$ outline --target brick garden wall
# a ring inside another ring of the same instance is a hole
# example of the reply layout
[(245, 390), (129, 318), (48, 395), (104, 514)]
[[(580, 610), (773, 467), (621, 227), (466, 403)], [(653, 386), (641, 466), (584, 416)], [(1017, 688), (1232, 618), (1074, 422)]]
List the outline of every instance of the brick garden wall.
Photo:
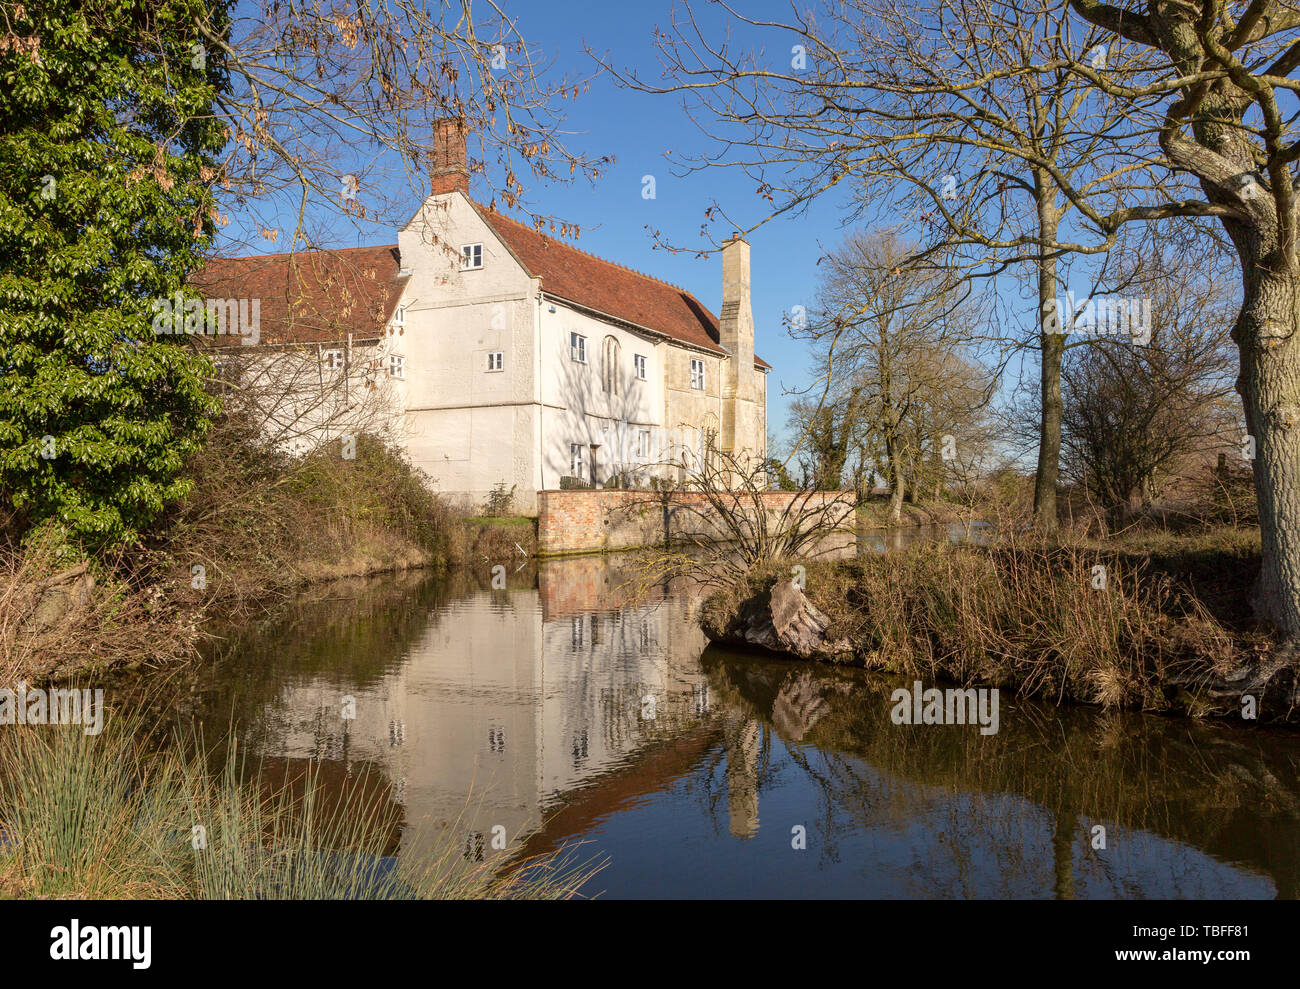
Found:
[[(674, 492), (666, 495), (651, 491), (612, 489), (608, 490), (548, 490), (538, 492), (538, 541), (540, 554), (604, 551), (663, 545), (666, 533), (676, 539), (684, 531), (699, 532), (707, 523), (684, 506), (706, 507), (708, 502), (704, 495), (696, 492)], [(853, 491), (828, 492), (814, 493), (811, 498), (812, 505), (842, 501), (847, 515), (853, 508)], [(764, 492), (761, 496), (770, 513), (786, 509), (798, 492)]]

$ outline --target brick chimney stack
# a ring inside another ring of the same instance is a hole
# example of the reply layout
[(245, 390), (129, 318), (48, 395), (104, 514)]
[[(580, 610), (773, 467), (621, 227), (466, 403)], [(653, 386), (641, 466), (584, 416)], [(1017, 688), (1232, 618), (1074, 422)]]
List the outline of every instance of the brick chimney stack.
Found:
[(466, 149), (466, 125), (458, 118), (444, 118), (434, 122), (431, 176), (431, 192), (436, 195), (446, 194), (459, 189), (466, 196), (469, 192), (469, 174)]

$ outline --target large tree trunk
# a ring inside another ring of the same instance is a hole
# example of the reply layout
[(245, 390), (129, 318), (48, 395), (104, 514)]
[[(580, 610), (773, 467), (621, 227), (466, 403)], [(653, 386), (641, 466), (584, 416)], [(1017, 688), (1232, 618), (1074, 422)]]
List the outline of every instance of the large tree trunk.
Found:
[(1262, 545), (1262, 568), (1254, 597), (1259, 617), (1288, 632), (1300, 632), (1300, 277), (1286, 271), (1272, 251), (1261, 257), (1253, 237), (1235, 237), (1243, 266), (1244, 304), (1232, 334), (1240, 350), (1240, 375), (1236, 386), (1242, 397), (1248, 434), (1255, 439), (1254, 481), (1259, 510)]
[[(1040, 441), (1034, 493), (1035, 522), (1040, 531), (1053, 536), (1057, 530), (1057, 498), (1062, 419), (1061, 364), (1065, 345), (1064, 326), (1055, 327), (1048, 318), (1054, 312), (1057, 295), (1057, 263), (1055, 257), (1044, 257), (1036, 262), (1038, 280), (1040, 347)], [(1046, 243), (1056, 240), (1058, 217), (1055, 202), (1055, 188), (1048, 175), (1041, 173), (1036, 178), (1039, 229)]]
[(889, 521), (895, 524), (901, 523), (901, 512), (905, 487), (903, 470), (900, 457), (898, 456), (897, 443), (887, 440), (886, 449), (886, 454), (888, 458), (891, 476), (891, 491), (889, 507)]

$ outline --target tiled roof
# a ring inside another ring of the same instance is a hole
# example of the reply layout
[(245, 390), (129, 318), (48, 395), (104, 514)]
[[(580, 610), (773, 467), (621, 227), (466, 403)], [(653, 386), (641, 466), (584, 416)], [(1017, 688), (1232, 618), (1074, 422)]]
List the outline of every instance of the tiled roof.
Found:
[[(260, 337), (262, 343), (334, 342), (344, 340), (349, 332), (368, 339), (379, 335), (390, 318), (407, 276), (400, 276), (397, 245), (214, 259), (190, 277), (190, 286), (207, 298), (261, 298)], [(214, 337), (209, 339), (220, 345), (239, 345), (238, 337)]]
[[(479, 214), (503, 240), (531, 275), (541, 277), (545, 293), (718, 354), (727, 352), (720, 346), (719, 319), (689, 293), (678, 287), (595, 256), (547, 236), (501, 214), (479, 207)], [(761, 358), (755, 357), (756, 366), (769, 367)]]
[[(214, 259), (190, 278), (190, 286), (208, 298), (261, 298), (260, 341), (265, 344), (343, 341), (349, 332), (361, 337), (378, 337), (391, 316), (407, 276), (398, 274), (400, 261), (397, 245)], [(720, 355), (718, 318), (683, 289), (597, 257), (546, 236), (500, 214), (481, 209), (480, 214), (532, 275), (541, 277), (543, 291), (558, 298)], [(238, 337), (208, 337), (217, 345), (238, 345)], [(756, 355), (755, 366), (771, 367)]]

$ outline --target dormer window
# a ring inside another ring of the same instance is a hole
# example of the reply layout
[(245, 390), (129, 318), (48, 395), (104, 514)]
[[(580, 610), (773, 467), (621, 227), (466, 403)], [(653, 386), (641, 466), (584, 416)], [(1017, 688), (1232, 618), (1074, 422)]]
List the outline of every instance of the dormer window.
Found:
[(483, 265), (483, 245), (480, 243), (462, 246), (461, 271), (481, 269)]

